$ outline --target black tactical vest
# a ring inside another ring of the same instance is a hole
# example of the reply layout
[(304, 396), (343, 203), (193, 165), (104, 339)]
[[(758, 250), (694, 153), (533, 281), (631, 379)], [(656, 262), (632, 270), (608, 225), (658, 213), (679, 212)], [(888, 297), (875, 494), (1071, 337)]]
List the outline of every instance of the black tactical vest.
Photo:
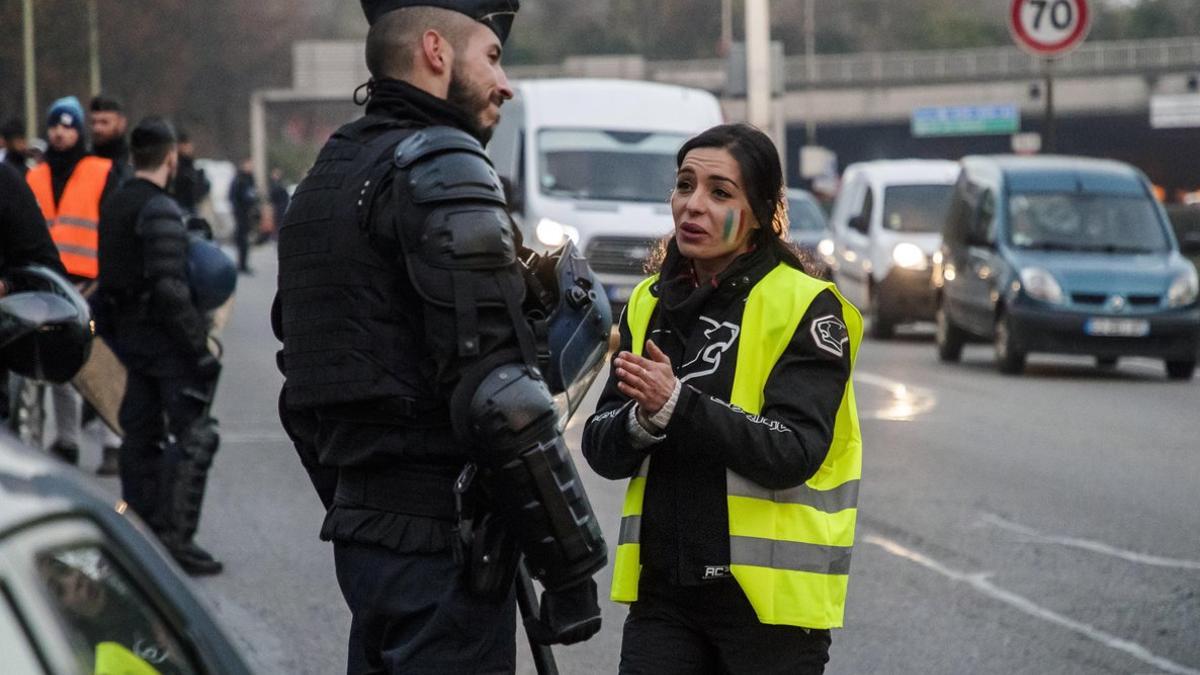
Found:
[(389, 399), (411, 402), (415, 413), (432, 406), (434, 399), (418, 368), (424, 356), (420, 308), (415, 299), (403, 291), (405, 270), (398, 242), (383, 232), (372, 232), (372, 205), (393, 174), (392, 154), (396, 144), (416, 131), (392, 119), (369, 116), (341, 128), (323, 148), (313, 168), (297, 188), (279, 233), (279, 306), (283, 343), (280, 367), (286, 377), (285, 390), (288, 407), (303, 408), (341, 404), (370, 399)]

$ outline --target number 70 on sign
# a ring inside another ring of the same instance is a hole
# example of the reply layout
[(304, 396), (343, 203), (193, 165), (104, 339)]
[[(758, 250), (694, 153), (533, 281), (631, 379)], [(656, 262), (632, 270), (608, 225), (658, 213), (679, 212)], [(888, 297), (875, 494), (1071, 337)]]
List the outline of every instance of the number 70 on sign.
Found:
[(1018, 45), (1024, 49), (1039, 56), (1048, 57), (1063, 55), (1078, 46), (1086, 36), (1089, 28), (1091, 14), (1087, 0), (1011, 0), (1009, 23), (1010, 31)]

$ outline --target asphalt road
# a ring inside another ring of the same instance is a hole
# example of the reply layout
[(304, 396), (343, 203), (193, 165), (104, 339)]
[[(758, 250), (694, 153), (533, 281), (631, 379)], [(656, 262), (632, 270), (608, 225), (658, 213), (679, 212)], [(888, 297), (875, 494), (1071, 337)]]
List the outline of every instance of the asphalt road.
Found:
[[(889, 342), (866, 341), (861, 350), (855, 379), (864, 436), (864, 473), (846, 624), (834, 637), (829, 673), (1200, 673), (1200, 382), (1169, 383), (1155, 362), (1130, 360), (1109, 371), (1096, 370), (1087, 359), (1033, 357), (1024, 377), (997, 375), (987, 346), (969, 347), (960, 366), (938, 364), (929, 333), (913, 333)], [(256, 277), (244, 278), (226, 337), (227, 360), (217, 404), (223, 439), (208, 492), (199, 540), (226, 561), (226, 573), (196, 583), (262, 673), (343, 673), (349, 616), (336, 587), (330, 546), (316, 539), (323, 511), (277, 421), (275, 398), (280, 384), (267, 317), (275, 280), (272, 248), (255, 251)], [(585, 645), (556, 649), (563, 673), (615, 673), (625, 608), (606, 602), (604, 631)], [(575, 455), (610, 543), (615, 543), (622, 486), (593, 475)], [(580, 418), (568, 429), (572, 448), (578, 448)], [(533, 672), (524, 650), (519, 672)]]

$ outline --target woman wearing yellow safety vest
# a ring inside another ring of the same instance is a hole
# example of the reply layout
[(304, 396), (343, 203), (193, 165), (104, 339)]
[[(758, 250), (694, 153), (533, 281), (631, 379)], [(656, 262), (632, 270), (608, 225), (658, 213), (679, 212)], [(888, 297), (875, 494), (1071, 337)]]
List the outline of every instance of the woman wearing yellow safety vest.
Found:
[(612, 599), (633, 604), (624, 626), (621, 673), (822, 673), (829, 656), (829, 629), (842, 626), (861, 468), (861, 443), (850, 375), (862, 332), (861, 317), (831, 284), (806, 275), (802, 263), (785, 239), (787, 220), (780, 160), (769, 138), (747, 125), (722, 125), (691, 138), (678, 153), (676, 185), (670, 200), (675, 226), (657, 274), (635, 288), (620, 322), (620, 347), (596, 412), (587, 422), (582, 448), (591, 466), (606, 479), (629, 479), (613, 573)]

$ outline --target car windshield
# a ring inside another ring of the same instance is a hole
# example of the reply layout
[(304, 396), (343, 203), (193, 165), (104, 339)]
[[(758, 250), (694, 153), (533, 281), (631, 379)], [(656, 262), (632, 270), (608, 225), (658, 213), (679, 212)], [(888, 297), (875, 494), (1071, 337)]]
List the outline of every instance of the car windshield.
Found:
[(826, 224), (824, 216), (818, 207), (808, 199), (788, 198), (789, 229), (794, 232), (820, 232), (826, 230)]
[(904, 232), (940, 232), (946, 219), (954, 192), (954, 185), (932, 184), (922, 185), (899, 185), (886, 187), (884, 194), (883, 227), (890, 230)]
[(1016, 247), (1032, 249), (1089, 251), (1117, 253), (1144, 253), (1163, 252), (1169, 249), (1169, 241), (1155, 205), (1147, 196), (1073, 192), (1069, 193), (1015, 193), (1008, 200), (1009, 219), (1008, 242)]
[(648, 202), (665, 202), (673, 185), (676, 171), (675, 155), (686, 139), (686, 135), (665, 133), (593, 130), (548, 129), (538, 133), (538, 144), (541, 190), (545, 195), (579, 199)]

